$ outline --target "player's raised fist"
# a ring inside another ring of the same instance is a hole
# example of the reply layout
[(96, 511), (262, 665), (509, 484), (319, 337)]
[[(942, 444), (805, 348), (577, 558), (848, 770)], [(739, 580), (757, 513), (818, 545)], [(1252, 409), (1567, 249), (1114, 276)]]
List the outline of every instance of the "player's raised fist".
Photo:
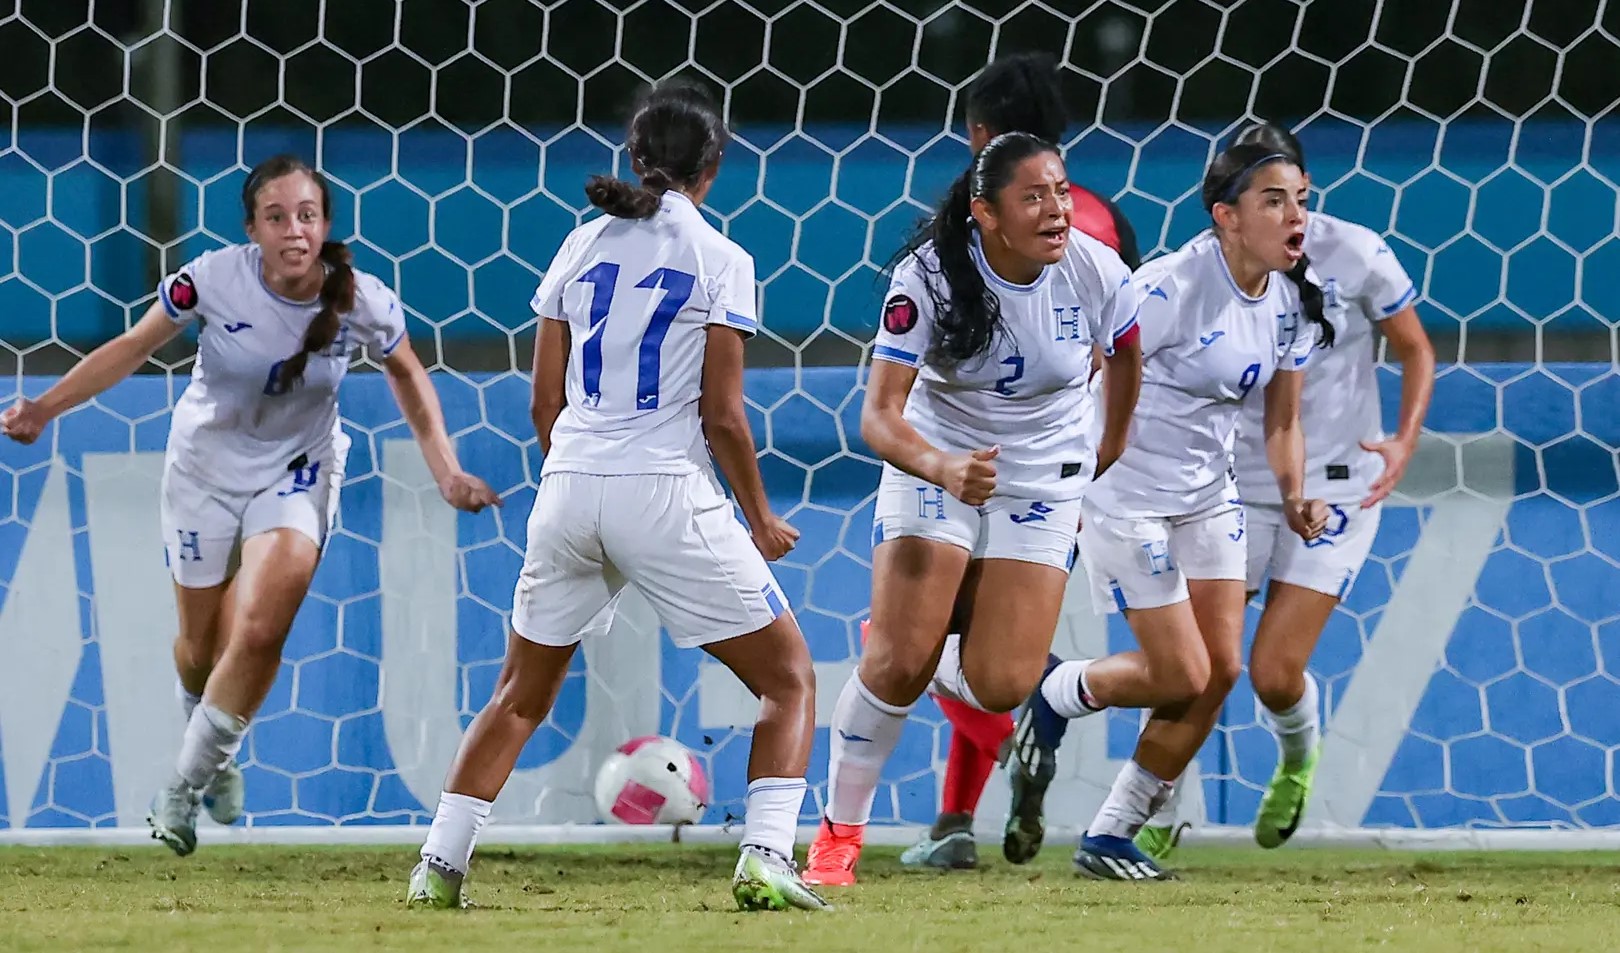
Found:
[(953, 456), (945, 472), (945, 489), (953, 496), (969, 506), (981, 506), (993, 495), (996, 485), (997, 470), (994, 461), (999, 455), (999, 445), (985, 450), (976, 450), (964, 455)]
[(1331, 513), (1327, 503), (1319, 499), (1293, 499), (1285, 503), (1286, 518), (1291, 529), (1304, 540), (1311, 541), (1319, 537), (1325, 529)]
[(754, 544), (767, 561), (774, 561), (784, 556), (794, 548), (800, 535), (799, 531), (784, 519), (771, 514), (758, 528), (752, 528), (751, 534)]
[(19, 398), (15, 404), (0, 414), (0, 433), (13, 440), (25, 445), (31, 444), (39, 437), (48, 421), (36, 402), (25, 398)]

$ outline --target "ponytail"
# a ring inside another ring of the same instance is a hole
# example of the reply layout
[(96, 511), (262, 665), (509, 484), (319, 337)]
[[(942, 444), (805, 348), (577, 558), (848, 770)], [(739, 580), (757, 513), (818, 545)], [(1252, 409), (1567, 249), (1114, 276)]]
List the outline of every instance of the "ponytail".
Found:
[(1309, 256), (1302, 254), (1298, 262), (1288, 271), (1284, 273), (1298, 288), (1306, 318), (1318, 328), (1318, 346), (1325, 348), (1334, 346), (1336, 339), (1336, 330), (1330, 321), (1326, 318), (1324, 310), (1324, 297), (1322, 288), (1308, 278), (1308, 270), (1310, 263)]
[(354, 311), (355, 285), (351, 251), (345, 243), (328, 241), (321, 246), (319, 257), (327, 270), (319, 295), (320, 309), (307, 328), (300, 351), (281, 362), (277, 374), (277, 392), (284, 392), (302, 380), (310, 354), (324, 350), (334, 342), (339, 332), (342, 314)]
[(584, 191), (591, 204), (615, 217), (642, 220), (652, 217), (660, 207), (663, 193), (671, 188), (671, 176), (663, 170), (654, 168), (647, 171), (642, 177), (642, 185), (637, 185), (612, 176), (594, 175), (587, 180)]
[(999, 298), (991, 292), (971, 252), (973, 232), (971, 209), (972, 168), (951, 185), (941, 207), (926, 227), (938, 264), (938, 281), (925, 281), (936, 318), (932, 356), (942, 364), (956, 364), (970, 360), (986, 352), (1003, 324)]

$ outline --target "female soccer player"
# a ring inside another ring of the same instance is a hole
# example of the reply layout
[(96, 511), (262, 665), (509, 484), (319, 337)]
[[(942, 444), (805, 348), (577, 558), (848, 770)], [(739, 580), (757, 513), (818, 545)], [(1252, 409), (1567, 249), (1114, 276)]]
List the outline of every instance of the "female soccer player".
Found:
[(1021, 772), (1046, 770), (1064, 722), (1111, 706), (1153, 708), (1132, 760), (1124, 767), (1074, 857), (1080, 872), (1101, 879), (1159, 879), (1168, 875), (1131, 840), (1160, 805), (1214, 725), (1240, 670), (1246, 552), (1244, 515), (1228, 470), (1228, 448), (1243, 405), (1258, 388), (1263, 392), (1263, 441), (1287, 527), (1306, 541), (1321, 536), (1328, 512), (1325, 502), (1305, 498), (1299, 395), (1314, 343), (1332, 346), (1335, 333), (1322, 314), (1320, 292), (1292, 270), (1302, 259), (1306, 219), (1304, 174), (1289, 155), (1251, 144), (1225, 149), (1206, 172), (1201, 195), (1214, 223), (1214, 236), (1145, 265), (1133, 279), (1143, 294), (1144, 383), (1131, 441), (1121, 459), (1086, 496), (1080, 546), (1096, 604), (1125, 614), (1141, 650), (1051, 666), (1026, 710), (1015, 747)]
[[(1120, 455), (1141, 377), (1134, 326), (1138, 302), (1118, 254), (1070, 227), (1067, 178), (1055, 146), (1027, 133), (1006, 133), (989, 142), (902, 251), (883, 310), (862, 417), (862, 435), (884, 462), (874, 520), (872, 618), (866, 651), (835, 705), (826, 814), (808, 859), (807, 883), (851, 885), (879, 774), (897, 740), (905, 717), (937, 671), (953, 696), (978, 709), (1008, 712), (1029, 694), (1045, 665), (1073, 555), (1080, 499), (1096, 470), (1105, 470)], [(1092, 400), (1088, 385), (1094, 343), (1108, 352), (1108, 417), (1100, 444), (1088, 447)], [(953, 616), (964, 621), (955, 649), (945, 652)]]
[[(1326, 499), (1331, 513), (1321, 538), (1306, 542), (1282, 531), (1282, 502), (1273, 481), (1264, 478), (1263, 425), (1256, 408), (1246, 408), (1238, 426), (1235, 453), (1237, 486), (1245, 507), (1248, 551), (1247, 589), (1256, 593), (1267, 576), (1271, 580), (1250, 655), (1250, 678), (1280, 743), (1280, 760), (1256, 818), (1255, 837), (1261, 846), (1273, 849), (1292, 837), (1303, 815), (1318, 757), (1320, 734), (1319, 691), (1306, 666), (1334, 609), (1351, 589), (1376, 535), (1383, 501), (1399, 483), (1417, 444), (1433, 389), (1436, 356), (1413, 305), (1417, 289), (1385, 242), (1371, 230), (1324, 213), (1311, 214), (1303, 242), (1313, 271), (1322, 281), (1324, 314), (1336, 329), (1337, 345), (1312, 364), (1303, 389), (1301, 417), (1307, 443), (1306, 495)], [(1376, 376), (1375, 327), (1383, 333), (1402, 368), (1402, 391), (1396, 436), (1384, 438)], [(1255, 123), (1242, 129), (1232, 140), (1288, 155), (1305, 170), (1304, 151), (1292, 133), (1269, 123)], [(1169, 854), (1174, 805), (1169, 805), (1138, 834), (1137, 844), (1160, 860)]]
[(486, 484), (460, 469), (429, 377), (407, 342), (399, 298), (377, 278), (353, 269), (347, 246), (329, 241), (331, 198), (325, 178), (293, 156), (278, 155), (252, 169), (241, 194), (249, 243), (206, 252), (160, 282), (158, 299), (128, 332), (96, 349), (36, 400), (22, 399), (0, 419), (5, 434), (26, 444), (37, 438), (49, 421), (121, 381), (194, 320), (202, 319), (195, 373), (173, 410), (162, 485), (160, 518), (180, 619), (174, 654), (188, 722), (174, 777), (155, 797), (148, 818), (154, 836), (183, 857), (195, 849), (199, 800), (222, 825), (238, 819), (243, 803), (242, 777), (234, 761), (251, 720), (273, 685), (289, 628), (310, 584), (336, 511), (348, 442), (338, 421), (337, 390), (358, 345), (380, 364), (447, 503), (473, 513), (500, 500)]
[[(708, 224), (698, 211), (718, 172), (728, 133), (711, 100), (696, 87), (669, 83), (643, 94), (630, 123), (627, 148), (641, 185), (596, 175), (585, 186), (590, 202), (608, 213), (574, 230), (565, 240), (531, 303), (541, 322), (534, 360), (533, 416), (545, 461), (530, 519), (525, 563), (517, 582), (506, 658), (492, 699), (473, 721), (459, 748), (409, 887), (408, 903), (447, 908), (463, 905), (462, 885), (480, 828), (525, 744), (552, 708), (583, 632), (606, 628), (615, 596), (628, 580), (646, 596), (678, 646), (700, 647), (730, 668), (762, 702), (751, 749), (745, 827), (732, 892), (742, 909), (822, 909), (828, 905), (802, 883), (791, 858), (814, 728), (814, 674), (807, 646), (767, 563), (791, 551), (798, 533), (769, 509), (743, 404), (743, 343), (758, 330), (753, 259)], [(749, 525), (745, 531), (715, 478), (705, 441), (734, 489)]]
[[(971, 833), (975, 812), (986, 783), (1015, 727), (1011, 713), (982, 711), (950, 696), (930, 691), (952, 728), (942, 787), (940, 812), (931, 829), (901, 855), (901, 864), (956, 869), (977, 867), (977, 849)], [(968, 85), (964, 95), (968, 140), (974, 155), (996, 136), (1006, 132), (1027, 132), (1051, 143), (1061, 142), (1068, 123), (1056, 61), (1049, 53), (1020, 53), (997, 58)], [(1131, 272), (1141, 265), (1134, 231), (1119, 207), (1106, 198), (1070, 181), (1071, 225), (1114, 249)]]

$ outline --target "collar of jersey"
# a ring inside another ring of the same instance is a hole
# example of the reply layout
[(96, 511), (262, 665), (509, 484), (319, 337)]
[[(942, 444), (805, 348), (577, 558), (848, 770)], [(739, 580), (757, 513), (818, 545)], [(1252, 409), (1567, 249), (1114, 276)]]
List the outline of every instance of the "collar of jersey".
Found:
[[(276, 293), (266, 282), (263, 271), (262, 250), (256, 243), (251, 246), (250, 260), (252, 269), (258, 282), (267, 295), (278, 302), (296, 307), (309, 307), (320, 302), (319, 294), (314, 298), (304, 301), (295, 300)], [(323, 269), (327, 266), (323, 260), (321, 264)]]
[(1041, 273), (1034, 281), (1028, 284), (1018, 284), (1008, 281), (995, 273), (984, 256), (979, 232), (975, 230), (971, 232), (970, 252), (976, 265), (989, 283), (1005, 290), (1021, 294), (1027, 294), (1038, 290), (1047, 279), (1051, 267), (1043, 266)]
[(696, 205), (684, 192), (671, 188), (662, 193), (661, 202), (673, 203), (674, 207), (671, 211), (678, 209), (682, 210), (677, 214), (699, 214)]
[(1272, 274), (1268, 272), (1268, 278), (1266, 288), (1259, 296), (1253, 297), (1248, 295), (1239, 287), (1230, 271), (1229, 266), (1221, 249), (1219, 240), (1211, 241), (1213, 254), (1217, 261), (1220, 271), (1234, 295), (1241, 301), (1252, 304), (1265, 301), (1270, 293), (1271, 287)]

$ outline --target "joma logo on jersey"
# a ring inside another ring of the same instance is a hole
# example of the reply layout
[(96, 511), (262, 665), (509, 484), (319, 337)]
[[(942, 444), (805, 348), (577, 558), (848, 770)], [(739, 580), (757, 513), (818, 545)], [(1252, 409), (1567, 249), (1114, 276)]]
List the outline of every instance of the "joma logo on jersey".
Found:
[(1082, 312), (1080, 306), (1061, 306), (1053, 308), (1054, 322), (1054, 340), (1061, 341), (1067, 340), (1072, 341), (1080, 340), (1082, 336), (1081, 330)]

